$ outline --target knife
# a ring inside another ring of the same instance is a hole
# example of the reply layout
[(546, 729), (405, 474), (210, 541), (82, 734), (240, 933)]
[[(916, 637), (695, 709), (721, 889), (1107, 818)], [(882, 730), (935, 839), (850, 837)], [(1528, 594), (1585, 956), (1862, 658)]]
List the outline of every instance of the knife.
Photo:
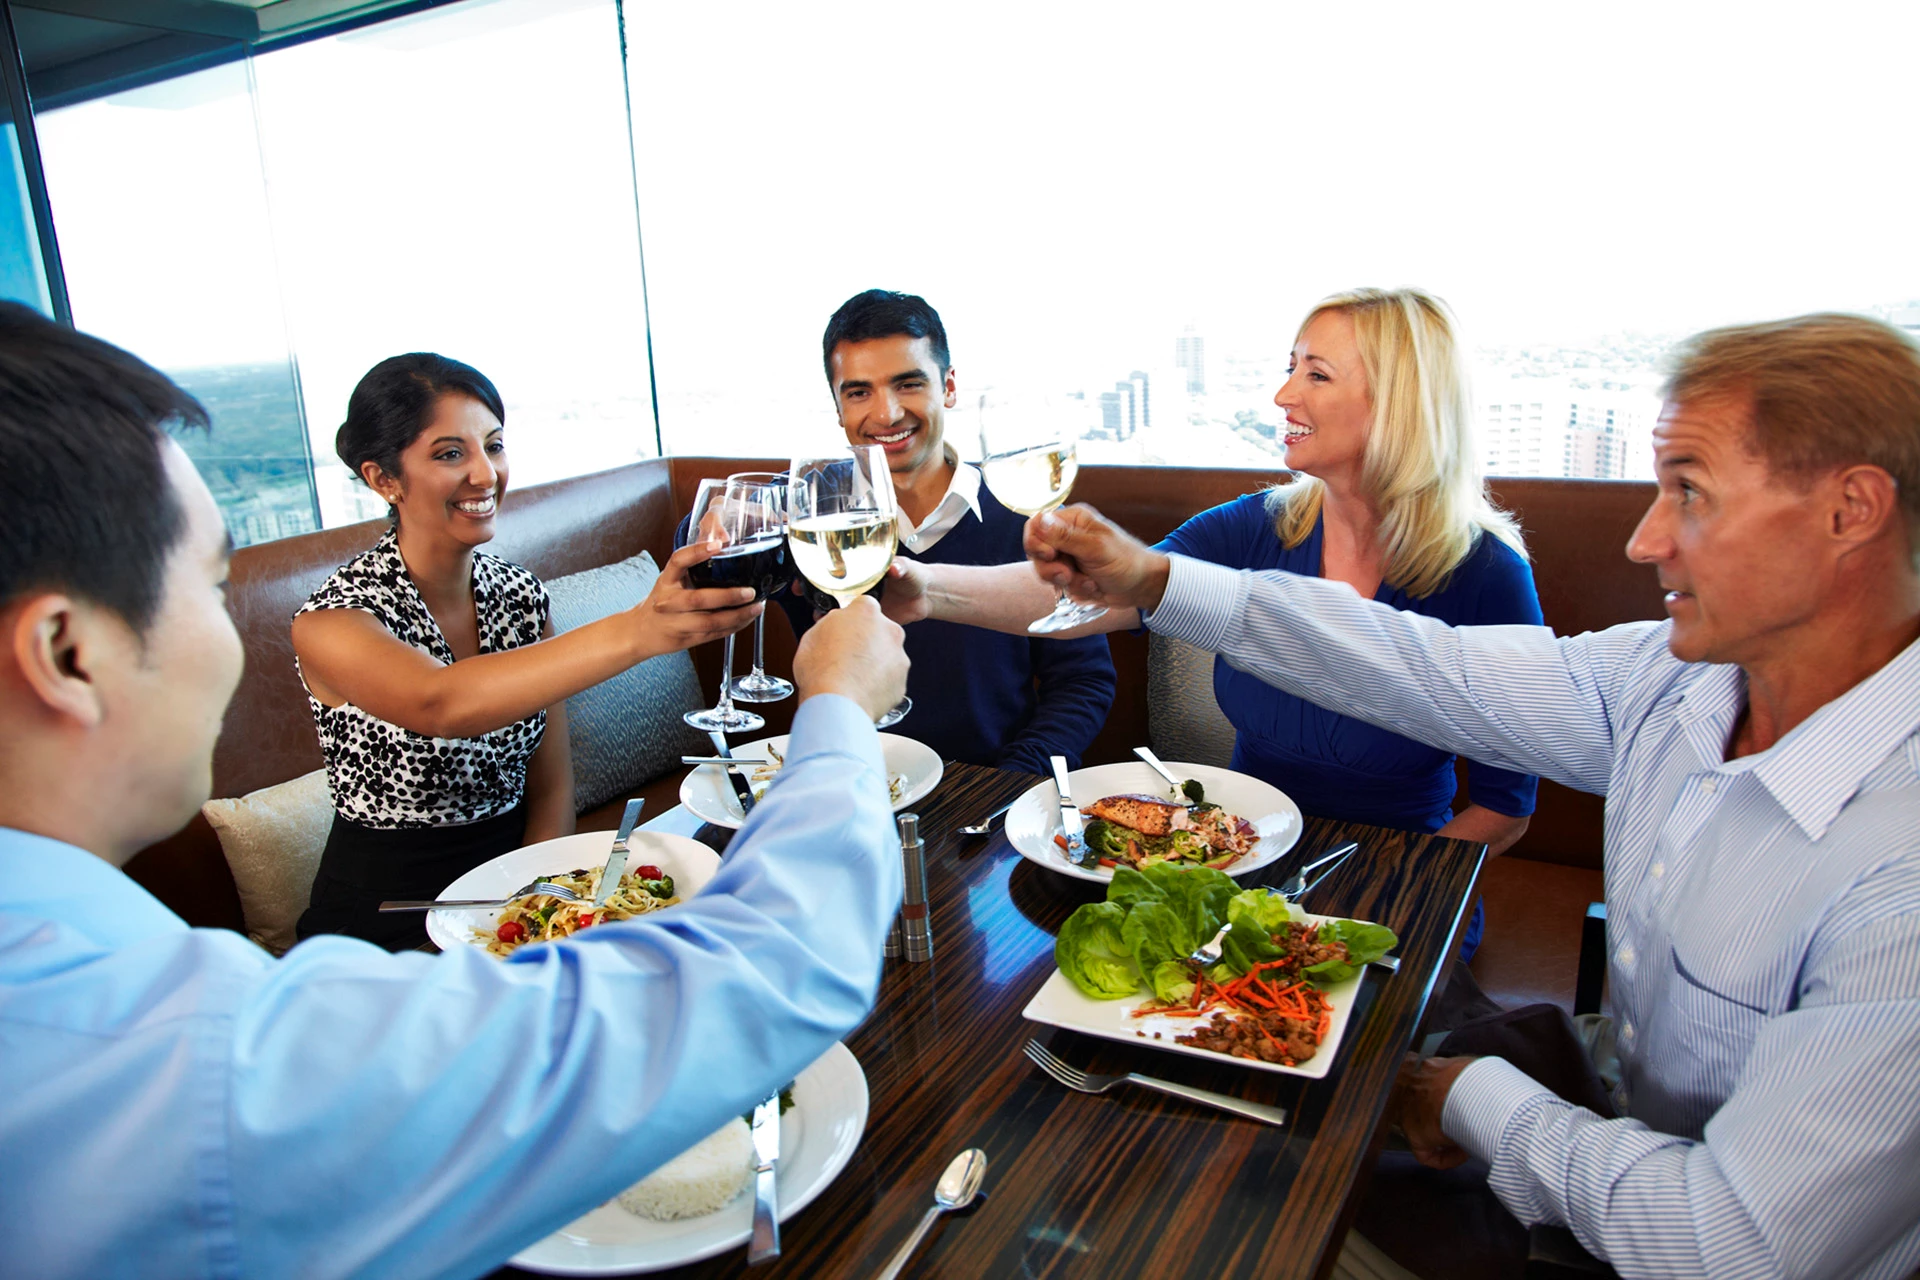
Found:
[(1059, 798), (1061, 821), (1068, 848), (1068, 858), (1077, 865), (1087, 866), (1097, 861), (1090, 853), (1084, 841), (1082, 815), (1072, 800), (1067, 774), (1066, 762), (1063, 756), (1056, 755), (1049, 757)]
[(756, 1158), (753, 1219), (748, 1262), (754, 1264), (778, 1257), (780, 1253), (776, 1166), (780, 1151), (780, 1099), (778, 1092), (755, 1107), (752, 1122), (752, 1140)]
[[(723, 768), (723, 772), (731, 783), (738, 800), (744, 818), (750, 812), (754, 804), (752, 789), (749, 783), (731, 768)], [(709, 737), (716, 749), (717, 755), (731, 760), (734, 756), (727, 743), (724, 733), (718, 730), (709, 732)]]
[(627, 801), (612, 849), (602, 872), (594, 902), (596, 908), (603, 907), (617, 887), (623, 874), (628, 854), (628, 841), (637, 823), (644, 803), (642, 799), (637, 798)]

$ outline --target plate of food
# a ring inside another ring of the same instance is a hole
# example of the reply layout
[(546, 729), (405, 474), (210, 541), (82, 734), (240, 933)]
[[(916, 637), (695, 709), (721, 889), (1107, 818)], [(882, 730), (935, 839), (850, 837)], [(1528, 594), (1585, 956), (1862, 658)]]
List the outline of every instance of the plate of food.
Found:
[(700, 842), (672, 834), (635, 830), (629, 842), (629, 855), (620, 887), (601, 910), (591, 904), (615, 836), (611, 831), (584, 832), (531, 845), (485, 862), (452, 882), (439, 896), (448, 899), (498, 899), (540, 878), (550, 878), (578, 892), (584, 901), (572, 903), (540, 894), (494, 910), (433, 910), (426, 921), (428, 936), (442, 951), (469, 944), (503, 956), (522, 946), (553, 940), (612, 919), (621, 919), (670, 907), (698, 892), (719, 868), (719, 856)]
[[(927, 796), (940, 781), (944, 768), (937, 752), (912, 738), (883, 733), (878, 734), (894, 809), (899, 811)], [(706, 823), (738, 829), (745, 821), (736, 795), (718, 765), (702, 765), (692, 770), (680, 786), (680, 803)], [(749, 773), (744, 773), (757, 799), (766, 792), (784, 763), (788, 737), (783, 735), (737, 745), (731, 753), (738, 759), (761, 762)]]
[(1128, 762), (1082, 768), (1067, 775), (1070, 790), (1086, 825), (1084, 834), (1095, 865), (1079, 866), (1066, 855), (1056, 786), (1050, 780), (1037, 784), (1021, 796), (1006, 813), (1006, 838), (1021, 855), (1056, 873), (1094, 881), (1109, 881), (1116, 866), (1138, 866), (1167, 862), (1211, 866), (1237, 877), (1273, 863), (1292, 847), (1304, 829), (1298, 806), (1282, 791), (1257, 779), (1222, 768), (1174, 762), (1166, 767), (1189, 782), (1190, 791), (1176, 799), (1164, 780), (1143, 763)]
[[(1163, 863), (1115, 871), (1105, 902), (1083, 905), (1067, 918), (1055, 943), (1056, 969), (1023, 1011), (1024, 1018), (1092, 1035), (1216, 1061), (1222, 1057), (1254, 1069), (1320, 1078), (1328, 1073), (1348, 1024), (1364, 967), (1398, 945), (1392, 930), (1366, 922), (1310, 915), (1268, 888), (1244, 889), (1214, 869)], [(1204, 968), (1186, 959), (1223, 925), (1229, 925), (1218, 964)]]
[[(513, 1265), (549, 1275), (604, 1276), (657, 1271), (707, 1258), (747, 1244), (751, 1231), (753, 1205), (750, 1140), (745, 1119), (734, 1122), (634, 1187), (514, 1256)], [(844, 1045), (836, 1044), (795, 1078), (781, 1121), (781, 1153), (776, 1175), (781, 1220), (785, 1221), (811, 1203), (847, 1165), (864, 1131), (870, 1099), (860, 1063)]]

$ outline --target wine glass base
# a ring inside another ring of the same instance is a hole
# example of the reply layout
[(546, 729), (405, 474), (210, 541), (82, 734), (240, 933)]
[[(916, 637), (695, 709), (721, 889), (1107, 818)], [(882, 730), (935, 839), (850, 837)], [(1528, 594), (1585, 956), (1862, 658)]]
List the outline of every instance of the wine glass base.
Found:
[(736, 679), (731, 683), (731, 696), (737, 700), (755, 703), (767, 703), (781, 701), (793, 695), (795, 688), (791, 681), (759, 673), (752, 673)]
[(885, 729), (905, 718), (912, 708), (912, 699), (903, 696), (901, 700), (875, 721), (875, 728), (880, 729)]
[(760, 715), (735, 708), (725, 712), (718, 708), (686, 713), (683, 718), (687, 724), (704, 732), (736, 733), (757, 731), (765, 726), (765, 719)]
[(1030, 624), (1027, 629), (1031, 634), (1047, 634), (1071, 629), (1108, 613), (1107, 607), (1093, 604), (1079, 604), (1062, 597), (1052, 612)]

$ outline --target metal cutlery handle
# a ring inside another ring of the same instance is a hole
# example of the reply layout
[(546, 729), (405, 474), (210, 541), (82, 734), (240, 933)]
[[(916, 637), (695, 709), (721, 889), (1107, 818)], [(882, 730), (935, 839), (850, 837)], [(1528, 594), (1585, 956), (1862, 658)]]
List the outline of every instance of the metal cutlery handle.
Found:
[(1350, 842), (1344, 849), (1336, 851), (1336, 855), (1321, 861), (1331, 861), (1331, 865), (1303, 887), (1301, 896), (1313, 890), (1320, 883), (1339, 869), (1347, 858), (1357, 851), (1358, 844)]
[(1136, 755), (1158, 773), (1179, 794), (1182, 789), (1182, 782), (1169, 771), (1150, 748), (1137, 746), (1134, 750)]
[(777, 1258), (781, 1251), (779, 1225), (777, 1213), (776, 1170), (770, 1163), (755, 1171), (755, 1202), (748, 1259), (750, 1265)]
[(1170, 1095), (1203, 1105), (1209, 1106), (1261, 1122), (1277, 1126), (1285, 1126), (1288, 1113), (1282, 1108), (1245, 1101), (1216, 1093), (1130, 1072), (1124, 1078), (1129, 1081)]
[(896, 1280), (943, 1210), (941, 1206), (937, 1204), (927, 1210), (911, 1235), (892, 1256), (877, 1280)]
[(377, 909), (382, 912), (400, 912), (421, 910), (499, 908), (507, 905), (515, 899), (495, 900), (410, 900), (382, 901)]

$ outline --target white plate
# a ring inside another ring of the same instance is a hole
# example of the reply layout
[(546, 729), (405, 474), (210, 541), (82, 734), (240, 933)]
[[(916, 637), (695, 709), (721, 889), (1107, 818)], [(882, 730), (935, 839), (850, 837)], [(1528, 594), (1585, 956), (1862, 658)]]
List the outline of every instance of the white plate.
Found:
[[(1189, 1033), (1197, 1022), (1211, 1020), (1151, 1015), (1135, 1018), (1131, 1012), (1151, 1000), (1144, 988), (1137, 996), (1104, 1002), (1085, 995), (1057, 968), (1022, 1012), (1026, 1019), (1114, 1040), (1259, 1070), (1317, 1078), (1325, 1078), (1337, 1053), (1360, 985), (1361, 974), (1323, 990), (1332, 1008), (1328, 1033), (1312, 1059), (1293, 1067), (1241, 1058), (1175, 1043), (1174, 1036)], [(1332, 918), (1309, 915), (1308, 920), (1318, 923)]]
[[(439, 897), (451, 899), (492, 899), (509, 894), (540, 876), (604, 866), (616, 834), (610, 831), (584, 832), (524, 847), (481, 864), (449, 885)], [(674, 878), (676, 897), (689, 898), (710, 880), (719, 867), (719, 856), (705, 845), (684, 836), (636, 830), (630, 839), (627, 869), (654, 864)], [(476, 929), (491, 930), (497, 922), (498, 910), (429, 911), (426, 932), (443, 952), (460, 945), (485, 946), (473, 936)]]
[[(553, 1275), (602, 1276), (656, 1271), (703, 1259), (746, 1244), (752, 1231), (752, 1183), (721, 1211), (698, 1218), (659, 1223), (627, 1212), (616, 1203), (601, 1206), (513, 1257), (513, 1265)], [(793, 1086), (794, 1105), (782, 1118), (782, 1155), (776, 1174), (782, 1222), (807, 1206), (832, 1182), (849, 1160), (864, 1131), (869, 1105), (867, 1085), (857, 1058), (839, 1043), (799, 1074)]]
[[(1166, 767), (1177, 776), (1196, 779), (1203, 785), (1206, 800), (1252, 823), (1260, 835), (1250, 853), (1224, 869), (1231, 876), (1242, 876), (1276, 861), (1296, 843), (1304, 827), (1300, 809), (1285, 793), (1260, 780), (1228, 770), (1203, 765), (1169, 762)], [(1023, 857), (1059, 874), (1101, 882), (1112, 880), (1111, 868), (1083, 868), (1071, 862), (1053, 839), (1062, 830), (1056, 786), (1045, 780), (1024, 793), (1007, 812), (1004, 829), (1008, 840)], [(1081, 808), (1110, 795), (1134, 793), (1163, 798), (1171, 794), (1165, 780), (1143, 763), (1128, 762), (1082, 768), (1068, 775), (1069, 788)]]
[[(892, 806), (899, 812), (928, 795), (940, 781), (944, 767), (937, 753), (922, 743), (904, 736), (882, 733), (878, 735), (888, 778), (905, 775), (903, 796)], [(744, 822), (735, 792), (723, 776), (722, 766), (700, 766), (689, 772), (680, 789), (681, 804), (705, 822), (737, 830)], [(739, 758), (767, 760), (769, 747), (785, 755), (788, 737), (783, 735), (735, 746), (732, 753)]]

